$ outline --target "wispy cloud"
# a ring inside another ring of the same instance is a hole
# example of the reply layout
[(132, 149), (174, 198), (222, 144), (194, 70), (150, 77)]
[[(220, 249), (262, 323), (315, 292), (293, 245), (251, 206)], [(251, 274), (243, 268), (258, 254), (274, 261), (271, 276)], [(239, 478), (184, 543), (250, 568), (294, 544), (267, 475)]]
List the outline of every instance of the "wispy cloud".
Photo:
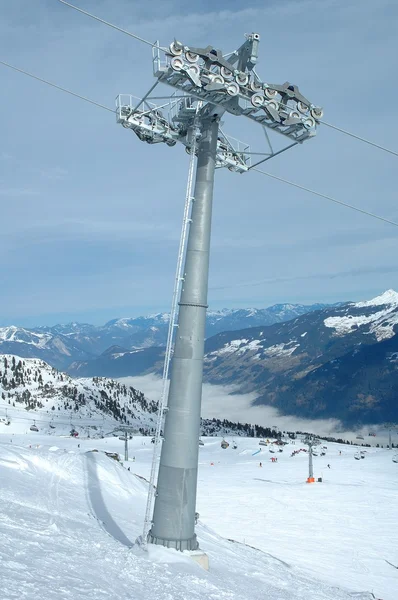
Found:
[(37, 190), (32, 188), (0, 188), (0, 196), (9, 197), (13, 197), (13, 198), (17, 197), (32, 196), (37, 196), (41, 193)]
[(41, 178), (47, 180), (53, 181), (57, 181), (64, 180), (68, 175), (68, 171), (61, 167), (57, 166), (55, 167), (48, 167), (45, 169), (40, 169), (37, 171)]
[[(4, 83), (0, 102), (2, 109), (2, 139), (7, 140), (0, 154), (0, 185), (2, 233), (1, 248), (2, 291), (2, 314), (40, 314), (44, 323), (46, 313), (83, 310), (106, 303), (109, 311), (117, 309), (120, 297), (134, 315), (156, 301), (161, 311), (169, 307), (185, 193), (188, 158), (181, 147), (149, 146), (115, 123), (115, 116), (0, 66)], [(244, 32), (258, 31), (261, 37), (258, 73), (266, 82), (292, 81), (314, 102), (324, 105), (326, 120), (393, 148), (396, 141), (389, 125), (393, 116), (393, 103), (387, 103), (375, 122), (373, 97), (364, 95), (360, 102), (349, 102), (372, 71), (374, 89), (388, 88), (392, 98), (398, 89), (396, 81), (390, 75), (395, 69), (397, 2), (363, 0), (358, 11), (358, 0), (281, 0), (220, 3), (203, 2), (194, 6), (170, 0), (148, 4), (132, 3), (128, 0), (84, 0), (86, 9), (151, 40), (170, 43), (175, 36), (190, 45), (213, 45), (229, 53), (244, 41)], [(208, 301), (215, 306), (266, 306), (279, 301), (333, 301), (346, 298), (354, 300), (398, 285), (398, 277), (392, 261), (398, 252), (398, 240), (392, 228), (252, 173), (245, 178), (220, 169), (216, 177), (211, 262), (212, 291)], [(109, 106), (118, 92), (143, 95), (152, 84), (151, 49), (62, 5), (14, 0), (5, 5), (0, 26), (0, 53), (9, 61)], [(271, 172), (393, 219), (397, 210), (393, 160), (362, 144), (321, 127), (316, 138), (269, 162)], [(266, 139), (248, 120), (225, 116), (225, 131), (249, 143), (253, 150)], [(74, 286), (71, 294), (57, 277), (57, 270)], [(137, 293), (130, 282), (145, 287), (145, 291)], [(170, 88), (159, 86), (159, 93), (170, 94)], [(32, 263), (41, 276), (32, 277)], [(129, 68), (125, 69), (125, 57), (129, 55)], [(29, 97), (29, 117), (25, 111)]]
[(337, 272), (322, 272), (305, 275), (269, 278), (255, 281), (235, 282), (228, 285), (218, 286), (212, 286), (208, 289), (215, 290), (232, 289), (242, 287), (250, 287), (265, 286), (280, 283), (311, 280), (330, 280), (351, 277), (359, 277), (364, 275), (381, 274), (390, 274), (398, 272), (398, 265), (390, 265), (392, 266), (376, 267), (366, 267)]

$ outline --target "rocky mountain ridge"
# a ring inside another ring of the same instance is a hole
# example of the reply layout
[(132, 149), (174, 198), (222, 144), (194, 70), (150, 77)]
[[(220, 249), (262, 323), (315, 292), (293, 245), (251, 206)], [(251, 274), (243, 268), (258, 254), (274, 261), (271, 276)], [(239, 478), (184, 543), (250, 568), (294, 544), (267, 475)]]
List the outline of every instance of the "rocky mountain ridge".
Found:
[[(76, 433), (84, 436), (99, 437), (116, 431), (124, 426), (129, 426), (133, 432), (149, 435), (153, 435), (156, 426), (157, 412), (157, 403), (145, 397), (142, 392), (113, 380), (100, 377), (76, 379), (55, 369), (40, 359), (26, 359), (13, 355), (0, 355), (0, 433), (6, 434), (10, 431), (29, 432), (43, 431), (49, 433), (70, 435)], [(271, 428), (245, 423), (237, 423), (224, 419), (201, 419), (201, 435), (276, 437), (277, 432)]]
[(361, 423), (380, 423), (386, 421), (398, 421), (398, 338), (396, 334), (398, 323), (398, 294), (391, 289), (372, 300), (323, 309), (300, 317), (286, 323), (234, 332), (225, 332), (211, 338), (206, 342), (205, 377), (208, 382), (221, 384), (236, 383), (242, 392), (255, 392), (259, 395), (256, 403), (274, 406), (284, 413), (309, 418), (338, 418), (351, 427)]
[[(391, 289), (371, 300), (325, 308), (305, 314), (287, 322), (220, 333), (207, 339), (205, 347), (204, 381), (216, 384), (238, 385), (241, 392), (255, 392), (258, 396), (256, 403), (274, 406), (283, 413), (309, 418), (338, 418), (349, 426), (365, 423), (379, 423), (387, 421), (398, 421), (398, 386), (397, 382), (398, 356), (398, 294)], [(137, 355), (119, 348), (96, 360), (73, 363), (72, 372), (87, 376), (101, 374), (120, 377), (131, 374), (138, 375), (153, 372), (161, 374), (163, 355), (160, 349), (142, 349)]]
[(155, 402), (147, 400), (142, 392), (114, 381), (103, 378), (83, 379), (73, 379), (68, 374), (58, 371), (40, 359), (26, 359), (13, 355), (0, 355), (0, 410), (10, 419), (33, 422), (40, 421), (48, 425), (79, 421), (87, 426), (94, 423), (98, 426), (102, 426), (112, 427), (118, 424), (123, 424), (138, 428), (143, 427), (154, 427), (154, 413), (158, 410)]
[[(67, 369), (72, 362), (92, 360), (99, 357), (111, 347), (120, 346), (126, 351), (166, 345), (169, 317), (168, 313), (160, 313), (143, 317), (114, 319), (101, 326), (77, 323), (61, 324), (50, 327), (44, 326), (30, 329), (16, 326), (0, 327), (0, 353), (8, 353), (30, 358), (39, 358), (60, 369)], [(278, 304), (265, 309), (223, 309), (219, 311), (208, 311), (206, 337), (225, 331), (285, 321), (299, 315), (326, 306), (317, 304), (307, 306), (299, 304)]]

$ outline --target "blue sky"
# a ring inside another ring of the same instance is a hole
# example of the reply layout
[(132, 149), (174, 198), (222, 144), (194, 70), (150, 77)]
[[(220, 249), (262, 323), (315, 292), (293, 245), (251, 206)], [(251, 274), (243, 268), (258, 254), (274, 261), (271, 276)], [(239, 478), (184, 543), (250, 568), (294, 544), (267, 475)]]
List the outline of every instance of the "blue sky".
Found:
[[(116, 123), (113, 115), (0, 66), (1, 83), (0, 192), (0, 271), (1, 275), (0, 324), (50, 324), (77, 319), (99, 324), (115, 316), (129, 316), (169, 310), (189, 159), (181, 147), (148, 146)], [(167, 44), (175, 37), (192, 46), (212, 44), (228, 52), (242, 44), (246, 32), (257, 31), (261, 36), (258, 71), (264, 81), (296, 83), (313, 102), (323, 106), (328, 121), (397, 150), (395, 116), (398, 5), (393, 1), (345, 0), (218, 3), (202, 2), (199, 6), (168, 2), (139, 3), (128, 0), (76, 0), (75, 4), (148, 39)], [(253, 172), (244, 176), (218, 170), (215, 188), (209, 302), (211, 308), (255, 306), (262, 307), (278, 302), (322, 302), (368, 298), (388, 288), (398, 288), (397, 229), (352, 212)], [(0, 8), (0, 58), (112, 107), (117, 93), (141, 95), (153, 84), (150, 48), (52, 0), (14, 0)], [(266, 163), (268, 171), (398, 221), (396, 183), (397, 159), (324, 127), (320, 129), (316, 138)], [(245, 121), (229, 117), (223, 127), (228, 133), (252, 142), (261, 138)]]

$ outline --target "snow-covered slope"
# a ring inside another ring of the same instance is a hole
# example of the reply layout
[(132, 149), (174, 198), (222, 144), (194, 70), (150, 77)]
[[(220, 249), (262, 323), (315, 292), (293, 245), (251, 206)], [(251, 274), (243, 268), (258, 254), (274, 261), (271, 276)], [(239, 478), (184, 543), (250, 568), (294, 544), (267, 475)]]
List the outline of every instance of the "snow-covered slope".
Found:
[[(303, 453), (292, 458), (286, 450), (273, 465), (263, 449), (262, 465), (259, 469), (259, 456), (251, 456), (258, 447), (257, 440), (241, 440), (237, 449), (220, 450), (220, 439), (206, 439), (200, 455), (198, 508), (200, 520), (197, 532), (201, 548), (210, 556), (210, 571), (206, 572), (181, 553), (152, 546), (147, 554), (132, 544), (142, 532), (147, 486), (140, 477), (149, 477), (151, 446), (148, 439), (138, 437), (130, 442), (130, 471), (104, 455), (100, 450), (121, 451), (118, 439), (78, 440), (58, 439), (33, 434), (0, 441), (0, 565), (1, 597), (5, 600), (104, 600), (109, 598), (143, 600), (369, 600), (376, 598), (395, 600), (398, 594), (398, 571), (385, 562), (397, 563), (396, 524), (394, 500), (396, 469), (386, 451), (372, 451), (364, 461), (354, 461), (352, 448), (344, 449), (341, 457), (337, 447), (330, 447), (324, 459), (315, 459), (316, 475), (324, 474), (324, 482), (310, 486), (305, 483), (307, 461)], [(326, 462), (331, 462), (332, 469), (325, 472)]]
[(308, 418), (338, 418), (350, 427), (362, 423), (379, 423), (398, 420), (397, 384), (398, 364), (395, 358), (398, 351), (398, 294), (391, 289), (383, 294), (367, 302), (352, 303), (309, 313), (287, 322), (269, 326), (222, 333), (206, 341), (205, 376), (210, 383), (239, 385), (242, 392), (253, 392), (258, 394), (258, 402), (275, 406), (285, 414), (292, 414)]
[[(58, 371), (40, 359), (25, 359), (12, 355), (0, 355), (0, 410), (3, 421), (7, 417), (20, 424), (23, 431), (33, 424), (48, 431), (51, 426), (59, 427), (63, 425), (70, 429), (72, 423), (77, 430), (94, 424), (108, 430), (119, 424), (128, 424), (137, 429), (148, 429), (154, 427), (154, 414), (157, 404), (147, 400), (142, 392), (105, 378), (83, 379), (73, 379), (66, 374)], [(0, 423), (0, 433), (5, 431), (4, 424)]]
[(380, 295), (370, 300), (354, 303), (355, 307), (359, 308), (379, 306), (398, 306), (398, 293), (391, 288)]
[[(390, 289), (374, 299), (349, 305), (345, 313), (350, 313), (343, 316), (331, 317), (324, 319), (325, 326), (335, 330), (336, 335), (343, 336), (362, 329), (365, 334), (373, 334), (378, 342), (393, 337), (395, 334), (394, 328), (398, 323), (398, 293)], [(375, 310), (381, 308), (381, 310)]]
[[(125, 424), (130, 426), (134, 431), (149, 434), (154, 433), (157, 415), (157, 403), (146, 398), (142, 392), (132, 387), (110, 379), (97, 377), (74, 379), (38, 359), (25, 359), (12, 355), (0, 355), (0, 434), (13, 432), (28, 433), (31, 426), (37, 427), (39, 431), (55, 435), (70, 434), (72, 429), (81, 435), (99, 436)], [(235, 423), (225, 419), (221, 419), (202, 419), (201, 432), (205, 435), (231, 435), (242, 436), (253, 435), (256, 427), (257, 435), (268, 436), (276, 433), (272, 429), (245, 423)]]

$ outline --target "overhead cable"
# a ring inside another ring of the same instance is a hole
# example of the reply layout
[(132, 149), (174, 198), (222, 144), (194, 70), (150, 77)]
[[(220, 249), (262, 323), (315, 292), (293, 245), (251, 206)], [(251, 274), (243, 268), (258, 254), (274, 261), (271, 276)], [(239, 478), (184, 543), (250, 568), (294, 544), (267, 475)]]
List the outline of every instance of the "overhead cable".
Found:
[[(251, 169), (269, 177), (317, 196), (323, 198), (350, 209), (363, 214), (398, 227), (398, 223), (383, 217), (341, 201), (334, 198), (311, 189), (264, 171), (257, 168)], [(91, 104), (108, 111), (114, 113), (114, 110), (104, 105), (51, 82), (37, 76), (29, 72), (16, 67), (4, 61), (0, 61), (1, 64), (16, 71), (48, 85)]]
[[(106, 25), (131, 37), (149, 45), (152, 47), (159, 47), (154, 43), (149, 41), (109, 22), (100, 18), (95, 15), (77, 7), (65, 0), (57, 0), (67, 6)], [(374, 142), (343, 129), (325, 121), (323, 119), (318, 122), (324, 125), (369, 145), (370, 145), (383, 151), (398, 157), (398, 152), (394, 151)], [(285, 104), (286, 108), (291, 108), (286, 105)], [(283, 103), (281, 103), (282, 107)]]
[[(336, 126), (321, 119), (317, 119), (320, 125), (324, 125), (346, 135), (363, 142), (395, 156), (398, 156), (398, 152), (395, 151), (357, 135), (342, 128)], [(280, 101), (280, 106), (291, 111), (291, 107), (287, 104)]]
[(395, 226), (398, 227), (398, 223), (376, 214), (362, 209), (353, 205), (344, 202), (336, 199), (330, 196), (316, 191), (301, 185), (256, 168), (252, 169), (269, 177), (289, 185), (330, 201), (371, 217)]
[(84, 96), (78, 94), (51, 82), (41, 78), (27, 71), (21, 69), (15, 66), (4, 61), (0, 61), (0, 64), (19, 72), (45, 84), (85, 101), (91, 104), (113, 113), (116, 111), (102, 104), (92, 100)]
[(67, 6), (77, 11), (106, 25), (127, 35), (131, 37), (149, 45), (153, 48), (157, 45), (151, 42), (124, 29), (117, 26), (94, 15), (69, 3), (64, 0), (57, 0)]
[(374, 147), (398, 157), (398, 153), (392, 150), (380, 145), (360, 136), (354, 134), (336, 126), (322, 120), (321, 119), (320, 123), (326, 126), (336, 130), (346, 135), (347, 135)]

